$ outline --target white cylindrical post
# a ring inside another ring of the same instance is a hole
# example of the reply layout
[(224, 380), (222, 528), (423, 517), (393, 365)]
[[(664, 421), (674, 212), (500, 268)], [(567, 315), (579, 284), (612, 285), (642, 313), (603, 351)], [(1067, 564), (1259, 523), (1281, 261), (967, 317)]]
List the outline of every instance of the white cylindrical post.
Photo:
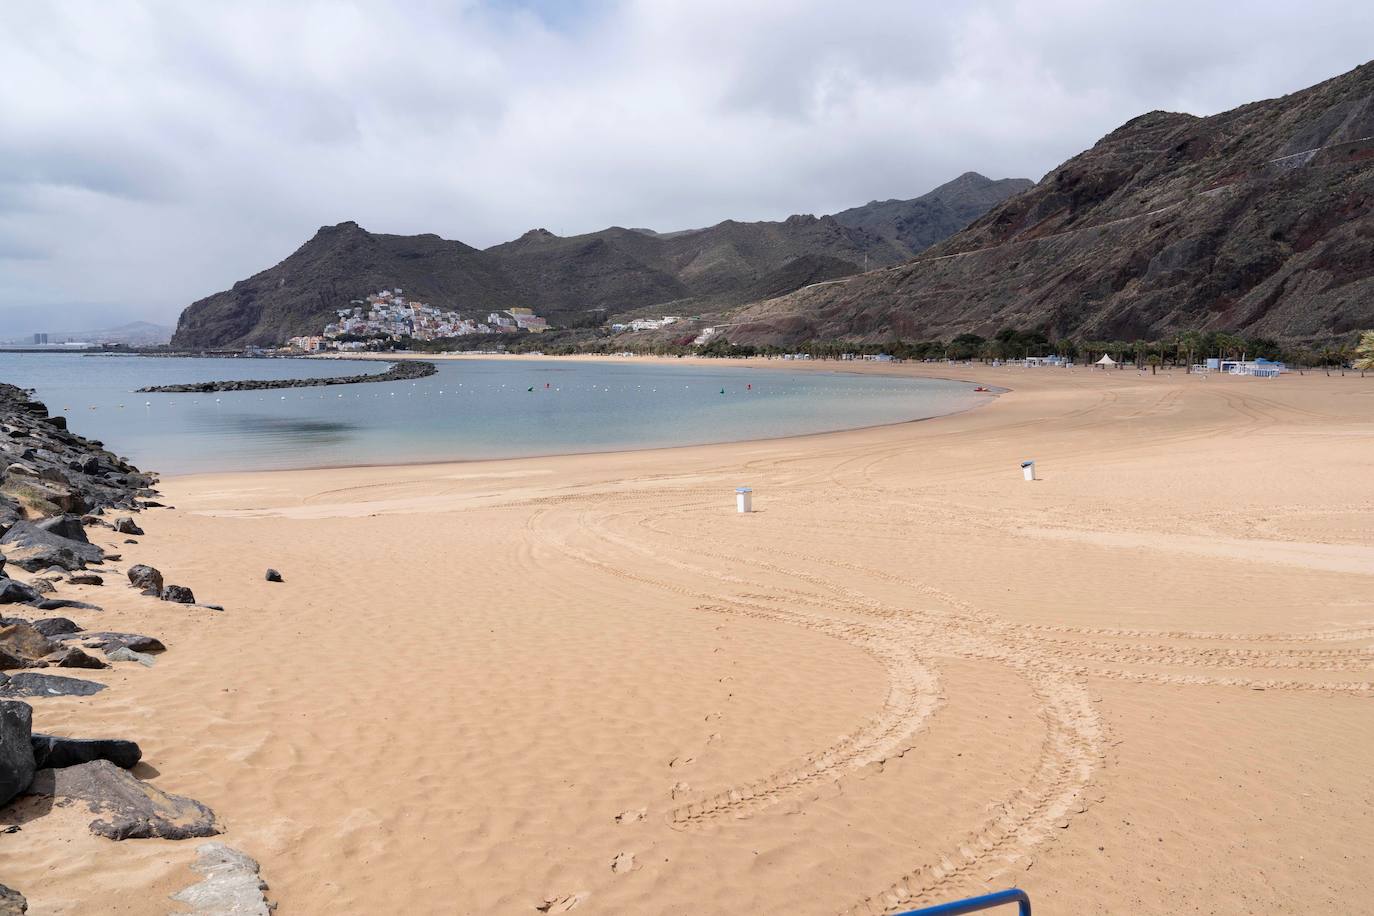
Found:
[(1029, 461), (1023, 461), (1021, 464), (1024, 480), (1029, 481), (1035, 481), (1035, 464), (1033, 460)]
[(750, 513), (752, 510), (752, 489), (748, 487), (739, 487), (736, 489), (737, 501), (737, 511), (740, 513)]

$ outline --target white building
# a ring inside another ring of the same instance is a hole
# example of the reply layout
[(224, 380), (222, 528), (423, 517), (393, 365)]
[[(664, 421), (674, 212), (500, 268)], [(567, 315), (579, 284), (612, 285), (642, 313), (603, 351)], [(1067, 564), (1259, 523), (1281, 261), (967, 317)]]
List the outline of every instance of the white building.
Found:
[(1285, 363), (1261, 358), (1257, 358), (1253, 360), (1245, 360), (1207, 359), (1207, 368), (1214, 371), (1219, 371), (1238, 376), (1265, 377), (1276, 377), (1288, 371)]

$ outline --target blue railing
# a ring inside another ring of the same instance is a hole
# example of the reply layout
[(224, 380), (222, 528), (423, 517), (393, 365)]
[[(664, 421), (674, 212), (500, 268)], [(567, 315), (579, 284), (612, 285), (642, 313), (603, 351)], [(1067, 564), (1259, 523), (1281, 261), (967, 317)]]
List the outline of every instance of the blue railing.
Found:
[(940, 904), (906, 912), (898, 916), (956, 916), (988, 909), (1006, 904), (1014, 903), (1018, 904), (1018, 916), (1031, 916), (1031, 903), (1026, 893), (1019, 889), (1013, 888), (994, 893), (967, 899)]

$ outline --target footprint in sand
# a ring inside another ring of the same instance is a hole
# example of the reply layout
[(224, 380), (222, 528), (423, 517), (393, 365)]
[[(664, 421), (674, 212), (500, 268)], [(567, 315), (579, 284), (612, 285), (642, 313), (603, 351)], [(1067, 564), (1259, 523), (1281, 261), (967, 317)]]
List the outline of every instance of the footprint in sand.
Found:
[(636, 809), (629, 809), (615, 816), (615, 821), (620, 824), (625, 824), (632, 823), (644, 820), (647, 814), (647, 808), (640, 808)]
[(625, 852), (621, 852), (611, 861), (611, 869), (614, 874), (625, 874), (635, 869), (635, 856), (631, 853)]
[(550, 898), (546, 898), (544, 902), (535, 908), (538, 912), (547, 913), (563, 913), (573, 910), (586, 900), (590, 893), (584, 891), (568, 895)]
[(691, 788), (689, 784), (685, 782), (676, 782), (671, 789), (671, 798), (676, 799), (685, 796), (691, 793)]

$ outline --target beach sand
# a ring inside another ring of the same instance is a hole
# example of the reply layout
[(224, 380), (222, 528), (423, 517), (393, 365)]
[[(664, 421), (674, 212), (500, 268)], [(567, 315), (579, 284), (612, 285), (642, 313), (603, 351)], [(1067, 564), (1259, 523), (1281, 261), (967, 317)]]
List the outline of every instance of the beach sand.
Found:
[[(867, 366), (865, 370), (953, 376), (1011, 389), (986, 407), (938, 420), (795, 439), (640, 452), (441, 465), (194, 476), (164, 482), (170, 509), (142, 513), (148, 535), (117, 564), (150, 563), (224, 613), (152, 601), (121, 583), (62, 590), (106, 606), (99, 627), (153, 633), (170, 647), (151, 670), (127, 664), (90, 675), (113, 686), (98, 697), (34, 700), (36, 727), (61, 734), (133, 737), (145, 748), (144, 777), (213, 806), (228, 828), (223, 840), (257, 858), (281, 913), (881, 913), (1018, 884), (1042, 913), (1353, 913), (1374, 909), (1374, 689), (1374, 378), (1312, 376), (1268, 380), (1081, 370)], [(35, 914), (171, 912), (166, 895), (193, 882), (194, 841), (106, 841), (85, 833), (83, 811), (55, 808), (0, 839), (0, 880), (25, 892)], [(754, 486), (754, 514), (734, 513), (734, 486)], [(1041, 480), (1023, 482), (1018, 462), (1035, 458)]]

